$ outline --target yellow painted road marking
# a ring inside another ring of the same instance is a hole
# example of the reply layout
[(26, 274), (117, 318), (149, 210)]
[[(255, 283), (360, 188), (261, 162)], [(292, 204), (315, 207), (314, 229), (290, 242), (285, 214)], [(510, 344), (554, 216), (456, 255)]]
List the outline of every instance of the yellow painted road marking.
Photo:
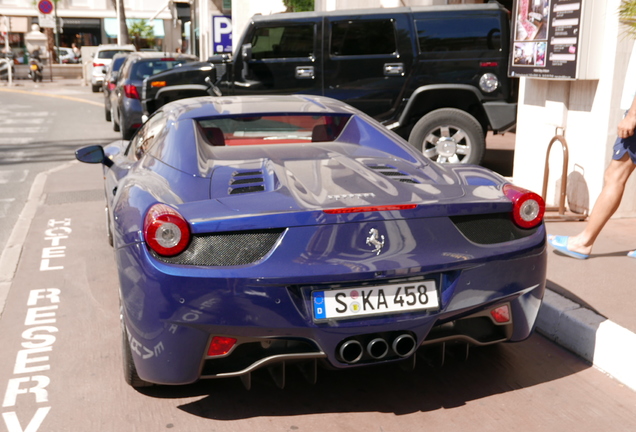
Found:
[(103, 103), (87, 100), (70, 96), (60, 95), (51, 94), (31, 91), (15, 89), (1, 88), (0, 87), (0, 91), (17, 93), (49, 97), (56, 98), (85, 103), (91, 104), (96, 106), (103, 107)]

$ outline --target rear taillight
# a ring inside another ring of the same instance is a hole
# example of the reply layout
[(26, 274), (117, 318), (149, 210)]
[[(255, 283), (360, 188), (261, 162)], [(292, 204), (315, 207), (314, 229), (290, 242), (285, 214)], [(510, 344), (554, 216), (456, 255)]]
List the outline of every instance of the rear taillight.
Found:
[(129, 85), (124, 85), (124, 93), (127, 98), (134, 99), (140, 99), (140, 97), (137, 89), (136, 86), (128, 84)]
[(105, 67), (105, 65), (101, 63), (93, 63), (93, 68), (100, 67)]
[(169, 206), (164, 204), (155, 204), (147, 212), (144, 222), (144, 237), (149, 247), (158, 254), (164, 256), (174, 256), (184, 251), (189, 243), (191, 235), (189, 226), (187, 222), (176, 210)]
[(503, 191), (507, 198), (511, 200), (513, 204), (512, 216), (515, 224), (522, 228), (533, 228), (537, 226), (542, 222), (545, 210), (545, 201), (537, 194), (522, 188), (509, 184), (503, 186)]
[(234, 338), (226, 337), (214, 336), (211, 341), (208, 350), (207, 355), (210, 357), (219, 356), (227, 354), (233, 348), (237, 341), (238, 340)]

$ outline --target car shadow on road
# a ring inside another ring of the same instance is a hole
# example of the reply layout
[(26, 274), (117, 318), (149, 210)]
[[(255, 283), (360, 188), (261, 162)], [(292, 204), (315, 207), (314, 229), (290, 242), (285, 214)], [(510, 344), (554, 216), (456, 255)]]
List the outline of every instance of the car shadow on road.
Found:
[[(252, 390), (246, 390), (238, 379), (207, 380), (189, 386), (175, 387), (158, 386), (141, 391), (148, 397), (176, 400), (177, 408), (198, 417), (226, 421), (258, 417), (291, 416), (326, 413), (365, 412), (381, 412), (402, 415), (417, 412), (426, 412), (463, 406), (469, 402), (558, 380), (586, 369), (591, 366), (537, 334), (525, 342), (472, 349), (471, 354), (466, 362), (453, 356), (440, 368), (419, 360), (415, 370), (405, 371), (396, 364), (336, 371), (319, 369), (318, 382), (314, 385), (308, 384), (299, 372), (289, 366), (285, 390), (277, 388), (265, 369), (253, 373)], [(183, 398), (194, 398), (198, 400), (183, 404)]]

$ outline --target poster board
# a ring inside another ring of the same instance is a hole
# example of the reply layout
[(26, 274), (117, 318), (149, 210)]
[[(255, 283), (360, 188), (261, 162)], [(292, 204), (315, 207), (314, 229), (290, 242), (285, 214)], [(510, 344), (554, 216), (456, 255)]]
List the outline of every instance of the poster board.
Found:
[(513, 7), (512, 32), (512, 45), (508, 72), (511, 77), (528, 77), (567, 80), (577, 79), (582, 52), (581, 39), (583, 16), (583, 1), (594, 1), (592, 0), (515, 0)]

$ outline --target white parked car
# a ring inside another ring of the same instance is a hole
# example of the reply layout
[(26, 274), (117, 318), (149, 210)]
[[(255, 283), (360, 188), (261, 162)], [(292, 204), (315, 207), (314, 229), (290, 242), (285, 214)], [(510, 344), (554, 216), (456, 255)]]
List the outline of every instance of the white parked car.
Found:
[(59, 53), (59, 58), (61, 62), (65, 64), (70, 63), (77, 63), (78, 59), (72, 49), (73, 48), (63, 47), (58, 47), (57, 49)]
[(104, 72), (110, 64), (114, 55), (123, 52), (132, 52), (136, 51), (135, 45), (124, 45), (107, 44), (103, 45), (100, 45), (94, 54), (93, 59), (91, 77), (92, 92), (98, 92), (103, 83), (105, 72)]

